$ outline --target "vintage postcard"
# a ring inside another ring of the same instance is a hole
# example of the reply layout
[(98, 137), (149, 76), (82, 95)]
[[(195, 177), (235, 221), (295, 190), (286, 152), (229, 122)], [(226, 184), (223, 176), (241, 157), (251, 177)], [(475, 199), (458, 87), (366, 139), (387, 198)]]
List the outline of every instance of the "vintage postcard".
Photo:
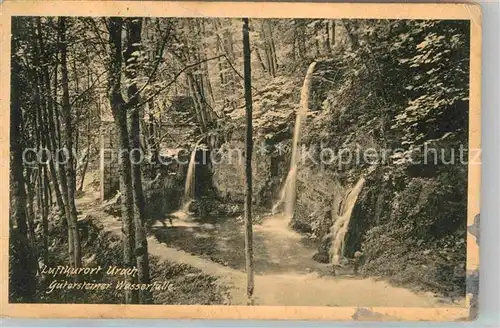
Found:
[(480, 176), (481, 7), (469, 4), (371, 4), (102, 1), (28, 1), (4, 1), (1, 6), (1, 179), (0, 312), (3, 317), (71, 318), (167, 318), (414, 321), (465, 321), (477, 316)]

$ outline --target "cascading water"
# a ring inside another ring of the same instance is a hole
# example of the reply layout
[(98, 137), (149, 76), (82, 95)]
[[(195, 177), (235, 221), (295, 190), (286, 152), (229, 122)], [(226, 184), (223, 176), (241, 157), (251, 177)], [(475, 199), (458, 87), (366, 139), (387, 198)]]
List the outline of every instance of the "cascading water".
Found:
[(356, 203), (358, 196), (362, 189), (365, 180), (362, 176), (353, 188), (345, 196), (340, 205), (337, 218), (332, 227), (331, 231), (332, 245), (330, 249), (331, 261), (333, 265), (339, 265), (344, 252), (345, 237), (348, 229), (351, 216), (354, 206)]
[(200, 144), (207, 136), (203, 136), (199, 139), (198, 139), (191, 153), (190, 158), (188, 165), (188, 169), (185, 182), (184, 194), (182, 210), (187, 213), (189, 206), (195, 197), (195, 184), (196, 174), (195, 170), (196, 166), (196, 154), (199, 149)]
[(280, 206), (284, 203), (285, 207), (284, 212), (285, 218), (290, 221), (293, 216), (295, 205), (296, 190), (295, 190), (297, 170), (297, 160), (298, 146), (300, 138), (300, 133), (302, 122), (307, 114), (309, 107), (309, 99), (312, 77), (316, 64), (316, 62), (312, 62), (309, 67), (305, 77), (301, 92), (300, 106), (297, 112), (292, 142), (292, 146), (290, 168), (280, 194), (280, 198), (276, 204), (272, 207), (272, 213), (275, 214)]
[(188, 169), (185, 183), (184, 198), (185, 202), (193, 199), (195, 195), (195, 167), (196, 163), (195, 159), (197, 150), (196, 146), (191, 153), (190, 160), (188, 165)]

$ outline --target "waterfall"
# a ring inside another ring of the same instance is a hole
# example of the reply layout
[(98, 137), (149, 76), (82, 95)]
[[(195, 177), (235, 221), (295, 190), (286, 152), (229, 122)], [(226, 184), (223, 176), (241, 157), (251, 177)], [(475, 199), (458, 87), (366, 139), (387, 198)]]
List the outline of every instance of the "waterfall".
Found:
[(197, 150), (196, 146), (191, 153), (190, 159), (189, 161), (187, 174), (185, 183), (184, 196), (184, 201), (187, 202), (193, 199), (194, 199), (195, 193), (195, 167), (196, 163), (195, 159)]
[(183, 203), (182, 210), (186, 213), (188, 210), (189, 206), (195, 197), (195, 187), (196, 171), (195, 173), (196, 165), (196, 154), (201, 142), (207, 137), (203, 135), (195, 144), (194, 148), (191, 153), (190, 158), (188, 165), (188, 169), (185, 182)]
[(317, 62), (312, 62), (309, 67), (305, 77), (301, 92), (300, 106), (297, 112), (293, 135), (292, 144), (290, 168), (280, 194), (280, 198), (277, 203), (273, 206), (272, 211), (274, 215), (280, 205), (284, 203), (285, 207), (284, 212), (285, 216), (288, 220), (292, 219), (294, 213), (295, 205), (296, 192), (295, 188), (296, 184), (297, 166), (297, 157), (301, 126), (303, 120), (307, 114), (309, 107), (309, 99), (312, 77), (316, 63)]
[(349, 191), (346, 194), (340, 205), (337, 218), (332, 227), (331, 232), (332, 244), (330, 250), (331, 257), (333, 265), (339, 265), (344, 252), (345, 235), (346, 235), (351, 217), (352, 212), (357, 200), (358, 196), (362, 189), (365, 180), (362, 176), (353, 188)]
[(291, 171), (289, 171), (286, 178), (283, 186), (280, 192), (278, 201), (273, 205), (272, 210), (272, 214), (274, 215), (277, 213), (278, 209), (285, 201), (287, 196), (288, 186), (290, 182), (291, 178)]

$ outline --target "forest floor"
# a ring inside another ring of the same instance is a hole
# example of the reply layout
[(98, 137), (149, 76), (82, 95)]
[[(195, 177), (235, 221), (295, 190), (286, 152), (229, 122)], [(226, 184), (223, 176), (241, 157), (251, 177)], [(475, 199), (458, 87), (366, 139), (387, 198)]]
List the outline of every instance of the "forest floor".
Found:
[[(255, 305), (316, 306), (397, 307), (438, 307), (461, 306), (461, 303), (440, 299), (431, 293), (417, 293), (408, 289), (394, 286), (383, 280), (370, 278), (363, 278), (350, 275), (332, 275), (328, 265), (317, 262), (311, 259), (316, 250), (307, 238), (290, 229), (282, 216), (269, 216), (264, 219), (262, 224), (254, 225)], [(200, 270), (206, 274), (218, 277), (221, 283), (229, 286), (230, 305), (246, 305), (246, 277), (245, 268), (243, 223), (235, 218), (219, 218), (211, 222), (201, 221), (181, 211), (171, 214), (173, 226), (167, 218), (164, 223), (156, 222), (152, 225), (148, 238), (149, 253), (162, 261), (185, 264)], [(121, 221), (116, 217), (104, 212), (100, 205), (99, 194), (95, 192), (87, 192), (78, 199), (77, 203), (82, 215), (90, 215), (101, 223), (105, 229), (121, 237)]]

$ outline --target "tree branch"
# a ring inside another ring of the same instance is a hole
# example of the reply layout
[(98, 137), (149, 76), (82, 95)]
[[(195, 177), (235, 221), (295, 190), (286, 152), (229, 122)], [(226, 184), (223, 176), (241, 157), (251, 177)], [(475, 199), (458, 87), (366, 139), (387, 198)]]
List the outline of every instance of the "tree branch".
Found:
[(78, 95), (71, 101), (70, 106), (72, 106), (87, 93), (94, 87), (99, 80), (101, 76), (108, 72), (108, 69), (106, 69), (101, 73), (100, 73), (88, 88)]
[(132, 98), (137, 96), (141, 94), (144, 90), (151, 82), (154, 77), (159, 66), (159, 64), (161, 60), (161, 54), (163, 54), (165, 47), (167, 42), (170, 37), (170, 33), (172, 29), (171, 25), (169, 25), (169, 27), (164, 36), (163, 39), (161, 46), (159, 50), (159, 56), (157, 60), (156, 60), (152, 71), (149, 76), (147, 81), (146, 82), (137, 92)]
[[(220, 55), (225, 58), (232, 70), (243, 80), (244, 80), (244, 78), (235, 68), (232, 64), (230, 60), (229, 59), (226, 54), (222, 54), (224, 55)], [(257, 92), (258, 90), (258, 89), (252, 86), (252, 89), (256, 90)]]
[(177, 81), (178, 77), (183, 73), (189, 69), (196, 66), (208, 61), (217, 59), (226, 56), (224, 55), (220, 55), (213, 57), (209, 58), (190, 64), (186, 65), (185, 67), (175, 74), (173, 80), (168, 83), (167, 84), (156, 91), (150, 96), (145, 100), (141, 102), (136, 106), (134, 107), (138, 107), (142, 106), (158, 95), (163, 91), (168, 88)]

